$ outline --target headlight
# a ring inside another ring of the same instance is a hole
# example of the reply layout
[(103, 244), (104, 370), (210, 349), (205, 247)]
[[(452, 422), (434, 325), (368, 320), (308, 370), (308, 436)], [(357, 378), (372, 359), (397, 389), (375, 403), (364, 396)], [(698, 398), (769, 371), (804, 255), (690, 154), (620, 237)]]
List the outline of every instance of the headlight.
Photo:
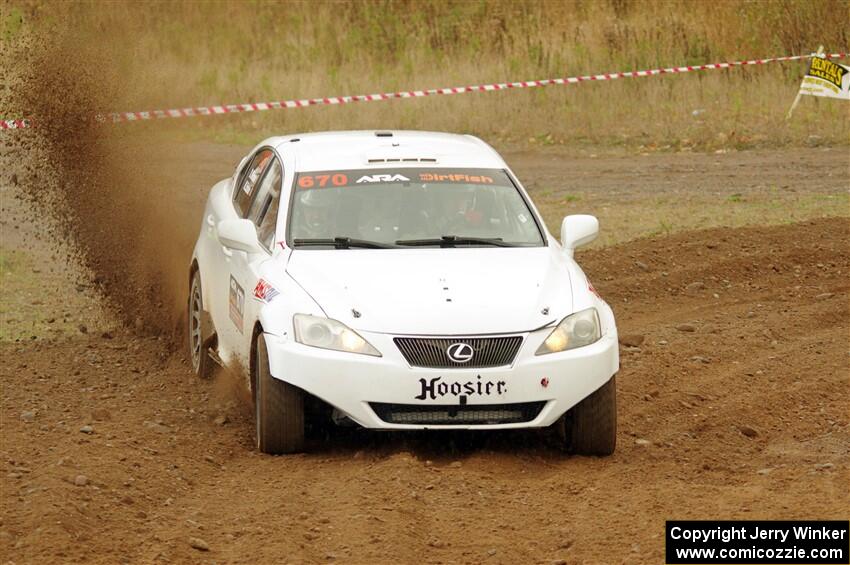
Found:
[(601, 330), (597, 311), (594, 307), (569, 315), (555, 328), (536, 351), (536, 355), (540, 355), (568, 350), (592, 344), (601, 338)]
[(296, 314), (293, 319), (296, 341), (305, 345), (332, 350), (356, 353), (381, 357), (381, 355), (377, 350), (357, 333), (340, 322), (332, 319), (303, 314)]

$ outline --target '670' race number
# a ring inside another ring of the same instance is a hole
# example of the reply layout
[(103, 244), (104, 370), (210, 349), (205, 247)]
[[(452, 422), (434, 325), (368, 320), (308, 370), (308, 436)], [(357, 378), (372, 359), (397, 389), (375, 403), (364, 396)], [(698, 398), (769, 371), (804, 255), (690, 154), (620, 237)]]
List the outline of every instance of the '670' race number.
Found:
[(334, 186), (338, 187), (348, 185), (348, 178), (346, 174), (338, 173), (334, 174), (301, 175), (298, 179), (298, 187), (304, 189), (317, 188), (321, 188), (329, 186)]

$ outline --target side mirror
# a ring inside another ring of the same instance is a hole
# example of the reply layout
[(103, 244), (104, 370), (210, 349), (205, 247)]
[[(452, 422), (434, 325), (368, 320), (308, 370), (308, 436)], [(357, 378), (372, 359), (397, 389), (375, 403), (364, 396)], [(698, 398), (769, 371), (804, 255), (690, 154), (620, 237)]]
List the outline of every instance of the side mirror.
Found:
[(599, 224), (597, 218), (591, 215), (570, 215), (563, 218), (561, 229), (561, 238), (563, 250), (568, 256), (572, 257), (576, 248), (583, 246), (591, 242), (597, 237), (599, 229)]
[(253, 222), (247, 219), (237, 219), (235, 220), (222, 220), (217, 225), (218, 240), (224, 246), (231, 249), (243, 251), (250, 253), (256, 253), (263, 250), (259, 242), (255, 226)]

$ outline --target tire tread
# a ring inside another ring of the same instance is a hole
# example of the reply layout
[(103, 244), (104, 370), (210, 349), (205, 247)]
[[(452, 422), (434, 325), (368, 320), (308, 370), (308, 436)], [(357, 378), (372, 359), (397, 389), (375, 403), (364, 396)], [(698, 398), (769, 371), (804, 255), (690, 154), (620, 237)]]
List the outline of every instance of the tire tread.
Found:
[[(201, 352), (198, 370), (195, 372), (196, 376), (202, 379), (210, 379), (214, 374), (216, 367), (216, 363), (209, 354), (208, 350), (215, 342), (215, 333), (211, 322), (205, 312), (201, 311), (201, 333), (202, 339)], [(199, 271), (195, 271), (192, 276), (190, 287), (188, 315), (191, 317), (191, 306), (192, 294), (195, 286), (197, 283), (199, 292), (203, 298)], [(192, 345), (191, 326), (187, 326), (189, 354), (192, 355)], [(191, 325), (191, 319), (186, 322)]]
[(566, 432), (568, 447), (569, 451), (576, 454), (603, 456), (611, 455), (614, 451), (616, 446), (617, 424), (616, 391), (616, 374), (605, 384), (573, 408), (569, 414), (569, 426)]
[(259, 404), (257, 411), (257, 443), (261, 452), (271, 454), (280, 454), (297, 452), (303, 450), (304, 442), (304, 394), (299, 388), (271, 376), (265, 340), (262, 333), (257, 336), (257, 359), (256, 368), (258, 393), (256, 399)]

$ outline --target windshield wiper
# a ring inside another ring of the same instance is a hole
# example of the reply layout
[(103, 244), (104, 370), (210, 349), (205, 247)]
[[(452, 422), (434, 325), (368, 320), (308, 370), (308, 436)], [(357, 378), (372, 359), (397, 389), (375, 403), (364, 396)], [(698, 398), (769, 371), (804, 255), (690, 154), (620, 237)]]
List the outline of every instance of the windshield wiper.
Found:
[(331, 245), (338, 249), (363, 248), (380, 249), (391, 248), (395, 248), (395, 245), (374, 241), (350, 238), (351, 237), (335, 237), (331, 238), (303, 239), (296, 238), (293, 243), (295, 247), (304, 246), (324, 246)]
[(454, 247), (457, 245), (488, 245), (502, 247), (514, 247), (514, 244), (504, 242), (501, 238), (481, 238), (464, 236), (444, 235), (439, 238), (421, 239), (397, 240), (395, 245), (408, 246), (429, 246), (438, 245), (441, 247)]

